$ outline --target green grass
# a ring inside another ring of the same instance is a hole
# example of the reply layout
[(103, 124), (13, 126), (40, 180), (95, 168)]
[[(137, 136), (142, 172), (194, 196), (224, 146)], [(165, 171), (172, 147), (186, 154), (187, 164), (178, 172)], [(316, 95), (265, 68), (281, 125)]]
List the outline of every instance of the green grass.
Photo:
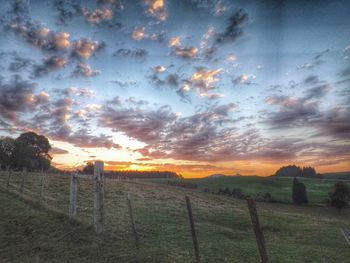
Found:
[[(69, 220), (66, 216), (69, 197), (69, 177), (58, 178), (51, 175), (48, 180), (46, 205), (63, 213), (49, 211), (32, 202), (25, 201), (4, 189), (0, 190), (0, 262), (194, 262), (194, 256), (184, 196), (190, 196), (192, 204), (202, 262), (259, 262), (255, 240), (247, 208), (246, 201), (204, 193), (200, 191), (183, 189), (141, 181), (135, 182), (124, 182), (106, 180), (105, 206), (106, 210), (106, 230), (104, 235), (96, 237), (91, 226), (93, 205), (92, 200), (93, 186), (90, 180), (79, 179), (78, 212), (78, 220)], [(326, 207), (306, 206), (297, 206), (286, 204), (258, 203), (258, 211), (266, 240), (271, 262), (291, 263), (310, 262), (322, 262), (322, 256), (327, 255), (329, 262), (346, 262), (350, 257), (350, 249), (340, 232), (340, 228), (350, 228), (350, 211), (346, 210), (340, 215), (332, 209)], [(136, 251), (129, 219), (126, 198), (128, 192), (131, 196), (136, 220), (136, 226), (140, 236), (140, 249)], [(36, 175), (29, 175), (26, 179), (26, 194), (36, 200), (40, 196), (36, 194), (40, 188), (40, 178)], [(9, 191), (18, 190), (19, 176), (14, 175)], [(6, 187), (6, 177), (1, 176), (0, 186)]]
[[(266, 192), (269, 193), (277, 200), (284, 202), (292, 202), (292, 190), (293, 178), (289, 177), (268, 177), (246, 176), (227, 176), (227, 177), (192, 179), (187, 179), (185, 180), (197, 184), (199, 190), (209, 189), (212, 192), (217, 193), (220, 188), (228, 188), (231, 190), (234, 188), (240, 188), (245, 195), (249, 195), (255, 197), (258, 195), (264, 196)], [(325, 203), (325, 201), (328, 197), (328, 193), (332, 191), (336, 180), (329, 180), (305, 178), (298, 179), (305, 184), (310, 204), (311, 203)], [(153, 180), (158, 183), (167, 184), (168, 180), (164, 179)]]

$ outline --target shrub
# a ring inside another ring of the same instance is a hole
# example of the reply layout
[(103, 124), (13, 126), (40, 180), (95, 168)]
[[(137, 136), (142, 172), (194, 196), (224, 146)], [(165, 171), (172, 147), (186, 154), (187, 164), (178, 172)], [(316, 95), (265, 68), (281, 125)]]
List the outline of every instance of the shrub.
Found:
[(241, 189), (239, 188), (233, 188), (232, 191), (232, 196), (236, 198), (242, 198), (240, 199), (244, 198), (244, 195)]
[(188, 182), (181, 180), (174, 181), (176, 180), (172, 181), (168, 181), (168, 185), (179, 187), (193, 189), (197, 189), (197, 184), (189, 182)]
[(330, 201), (329, 199), (330, 206), (335, 207), (339, 212), (340, 213), (342, 208), (343, 209), (346, 208), (348, 206), (348, 202), (350, 198), (350, 187), (345, 183), (340, 181), (340, 182), (335, 183), (333, 193), (329, 193)]
[(305, 204), (303, 203), (308, 203), (308, 200), (305, 185), (301, 182), (295, 178), (294, 178), (293, 182), (292, 197), (294, 203), (298, 205)]
[(266, 202), (270, 202), (272, 199), (272, 197), (270, 193), (266, 193), (264, 196), (264, 201)]

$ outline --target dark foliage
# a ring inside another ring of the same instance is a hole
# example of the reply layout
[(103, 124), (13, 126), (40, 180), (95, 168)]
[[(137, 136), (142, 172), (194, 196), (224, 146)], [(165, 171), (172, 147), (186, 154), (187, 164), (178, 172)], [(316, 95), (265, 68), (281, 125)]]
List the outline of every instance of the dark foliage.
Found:
[(25, 133), (22, 133), (18, 138), (14, 139), (8, 137), (0, 138), (0, 152), (1, 162), (7, 169), (10, 167), (16, 170), (22, 170), (25, 166), (28, 170), (33, 171), (42, 169), (46, 170), (50, 168), (50, 165), (52, 157), (48, 153), (51, 148), (48, 140), (45, 136), (37, 134), (33, 132), (29, 132)]
[(106, 171), (105, 173), (105, 177), (107, 178), (111, 178), (115, 179), (119, 178), (120, 179), (141, 179), (162, 178), (181, 178), (181, 176), (174, 172), (164, 171)]
[(278, 176), (282, 176), (301, 177), (311, 177), (309, 178), (317, 177), (317, 175), (316, 170), (312, 167), (304, 167), (302, 168), (298, 166), (294, 165), (288, 165), (290, 166), (285, 166), (278, 169), (275, 174)]
[(177, 180), (179, 181), (168, 181), (168, 185), (179, 187), (193, 189), (197, 189), (197, 184), (191, 183), (192, 182), (188, 182), (181, 180)]
[(297, 179), (295, 177), (293, 181), (292, 198), (294, 203), (298, 205), (308, 203), (308, 200), (305, 185)]
[(234, 198), (241, 198), (239, 199), (245, 198), (245, 197), (241, 189), (239, 188), (233, 188), (231, 193)]
[(334, 191), (331, 193), (329, 193), (329, 202), (330, 206), (335, 207), (340, 213), (340, 211), (348, 206), (348, 202), (350, 198), (350, 189), (349, 185), (341, 181), (334, 184)]
[(82, 172), (83, 174), (92, 175), (94, 174), (94, 164), (92, 162), (88, 162), (84, 167), (82, 170)]
[(224, 195), (231, 196), (235, 198), (239, 198), (242, 199), (246, 197), (243, 193), (241, 189), (239, 188), (233, 188), (232, 191), (228, 188), (222, 189), (221, 188), (218, 190), (218, 194), (220, 195)]

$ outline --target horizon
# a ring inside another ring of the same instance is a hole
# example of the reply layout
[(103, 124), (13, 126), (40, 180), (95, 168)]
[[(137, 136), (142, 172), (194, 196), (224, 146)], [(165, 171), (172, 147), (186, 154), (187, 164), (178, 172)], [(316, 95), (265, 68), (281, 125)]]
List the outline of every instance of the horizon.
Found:
[(47, 137), (51, 145), (52, 165), (60, 169), (72, 170), (98, 159), (104, 161), (106, 170), (173, 171), (187, 178), (198, 178), (214, 174), (270, 176), (283, 166), (291, 165), (315, 167), (317, 173), (350, 172), (350, 19), (350, 3), (345, 0), (337, 1), (323, 0), (283, 2), (261, 1), (195, 0), (172, 1), (168, 0), (123, 1), (115, 0), (61, 1), (19, 0), (15, 1), (0, 1), (0, 38), (0, 57), (3, 62), (0, 68), (0, 136), (16, 137), (23, 132), (32, 131)]

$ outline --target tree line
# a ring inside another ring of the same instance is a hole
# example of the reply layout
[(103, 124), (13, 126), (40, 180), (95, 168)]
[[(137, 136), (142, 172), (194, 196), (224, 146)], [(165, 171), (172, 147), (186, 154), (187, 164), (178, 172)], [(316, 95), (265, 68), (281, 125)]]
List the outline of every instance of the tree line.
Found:
[(13, 170), (21, 170), (25, 167), (30, 171), (37, 171), (42, 169), (46, 170), (50, 168), (52, 158), (49, 153), (51, 147), (48, 140), (45, 136), (36, 134), (35, 132), (28, 132), (20, 134), (18, 138), (4, 137), (0, 137), (0, 169)]
[(278, 169), (275, 174), (277, 176), (281, 176), (300, 177), (306, 177), (310, 178), (321, 177), (320, 174), (317, 174), (315, 169), (312, 167), (301, 167), (294, 165), (287, 165), (289, 166), (284, 166)]
[[(141, 179), (162, 178), (182, 178), (182, 176), (174, 172), (166, 171), (143, 171), (128, 170), (124, 171), (105, 171), (105, 176), (106, 178), (110, 178), (117, 179), (115, 178), (126, 179), (130, 179), (132, 178), (137, 179)], [(91, 175), (94, 173), (94, 164), (91, 162), (89, 162), (82, 168), (81, 173)]]

